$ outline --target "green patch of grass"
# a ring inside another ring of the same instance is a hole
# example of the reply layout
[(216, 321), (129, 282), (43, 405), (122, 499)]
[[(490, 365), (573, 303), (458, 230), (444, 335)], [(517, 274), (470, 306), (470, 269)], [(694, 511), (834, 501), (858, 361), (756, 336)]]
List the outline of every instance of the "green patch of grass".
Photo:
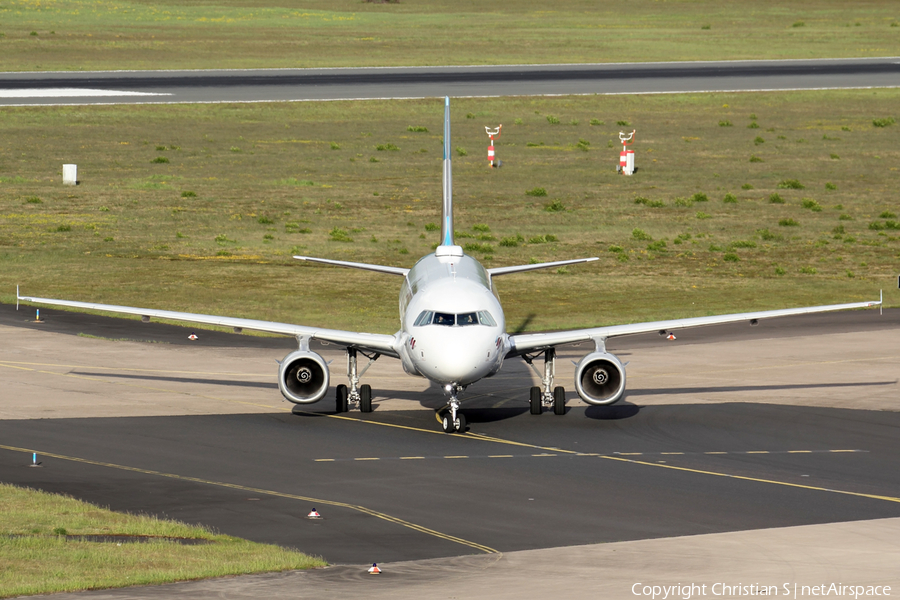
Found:
[(756, 145), (760, 145), (764, 143), (765, 143), (765, 139), (760, 136), (757, 136), (754, 140), (754, 144)]
[(329, 237), (331, 241), (342, 242), (353, 242), (353, 238), (349, 234), (347, 231), (341, 228), (335, 227), (329, 233)]
[(551, 213), (556, 212), (562, 212), (566, 211), (565, 205), (558, 199), (554, 199), (549, 203), (545, 205), (544, 210)]
[(467, 243), (463, 246), (464, 251), (468, 253), (473, 253), (475, 252), (487, 254), (489, 253), (493, 253), (495, 249), (492, 245), (484, 243), (478, 243), (473, 242)]
[(741, 189), (745, 190), (749, 190), (754, 189), (754, 186), (753, 185), (749, 183), (746, 183), (741, 186)]
[(832, 191), (837, 189), (837, 187), (834, 183), (826, 182), (824, 186), (826, 190), (830, 190)]
[(401, 149), (393, 143), (387, 143), (385, 144), (380, 144), (375, 146), (377, 151), (393, 151), (395, 152)]
[(553, 115), (547, 115), (546, 118), (547, 122), (552, 125), (558, 125), (560, 122), (559, 118)]
[(842, 214), (839, 216), (839, 220), (844, 221), (850, 221), (855, 219), (851, 216), (852, 215), (847, 214)]
[(758, 129), (759, 127), (758, 123), (755, 122), (755, 121), (746, 126), (748, 127), (746, 128), (754, 129)]
[(473, 230), (478, 232), (487, 233), (491, 231), (489, 225), (485, 224), (474, 224), (472, 227)]
[(777, 184), (777, 188), (782, 189), (803, 189), (806, 187), (796, 179), (786, 179), (781, 181)]
[(785, 227), (797, 227), (800, 225), (799, 222), (791, 218), (785, 218), (779, 220), (778, 225)]
[(873, 119), (872, 123), (874, 127), (880, 128), (884, 128), (894, 124), (896, 120), (892, 117), (888, 117), (882, 118)]
[(697, 203), (702, 202), (707, 202), (708, 198), (706, 194), (698, 192), (698, 193), (693, 194), (692, 198), (691, 196), (692, 201)]
[(717, 124), (721, 127), (732, 127), (733, 125), (731, 121), (727, 120), (720, 120)]
[(653, 238), (647, 233), (642, 229), (638, 228), (634, 228), (631, 233), (631, 237), (635, 240), (642, 241), (651, 241)]
[(897, 217), (896, 213), (893, 212), (888, 210), (886, 210), (881, 213), (880, 213), (878, 218), (885, 219), (893, 219)]
[(710, 219), (713, 217), (709, 214), (705, 212), (699, 211), (695, 214), (696, 218), (702, 220)]
[(634, 203), (643, 205), (654, 208), (658, 208), (665, 207), (665, 202), (661, 200), (652, 200), (645, 197), (640, 196), (635, 198)]
[(341, 148), (340, 144), (336, 142), (330, 142), (330, 146), (331, 150), (340, 150)]
[(760, 163), (765, 162), (760, 158), (754, 155), (751, 155), (749, 162), (754, 163)]
[(801, 203), (801, 206), (806, 209), (810, 210), (814, 212), (821, 212), (822, 208), (816, 200), (807, 198), (804, 198)]
[(514, 237), (505, 237), (500, 240), (499, 245), (503, 247), (518, 247), (518, 241), (517, 237), (513, 236)]
[(738, 249), (740, 248), (745, 249), (749, 249), (756, 248), (757, 244), (751, 240), (737, 240), (730, 243), (729, 246), (730, 249)]
[(192, 191), (182, 191), (181, 193), (181, 197), (184, 198), (193, 198), (198, 197), (196, 193)]
[(460, 147), (455, 148), (457, 155), (461, 157), (463, 156), (467, 156), (468, 154), (467, 149)]
[(818, 273), (818, 271), (815, 267), (809, 266), (804, 266), (799, 269), (799, 272), (803, 274), (807, 274), (814, 275)]
[(770, 232), (767, 228), (756, 230), (757, 235), (764, 241), (779, 241), (783, 240), (783, 236)]
[(39, 198), (40, 197), (35, 196), (30, 196), (25, 199), (25, 203), (32, 204), (40, 204), (44, 202)]
[(430, 222), (425, 225), (425, 230), (431, 232), (435, 231), (439, 231), (441, 228), (439, 224), (432, 222)]
[(421, 132), (426, 133), (428, 132), (428, 128), (424, 126), (415, 126), (409, 125), (411, 126), (407, 126), (407, 131), (412, 132)]
[[(213, 532), (208, 529), (148, 516), (118, 513), (67, 497), (0, 484), (0, 533), (0, 552), (5, 566), (0, 573), (0, 593), (2, 597), (157, 584), (231, 575), (305, 569), (324, 565), (323, 560), (272, 545), (259, 544)], [(84, 541), (62, 537), (67, 535), (130, 536), (146, 536), (154, 540), (144, 543), (119, 543)], [(196, 539), (205, 542), (195, 545), (183, 545), (170, 540), (178, 538)]]
[(730, 193), (727, 193), (723, 198), (723, 203), (730, 204), (735, 204), (739, 201), (738, 200), (736, 196)]
[(260, 224), (267, 225), (274, 224), (275, 221), (271, 218), (267, 216), (264, 215), (257, 218), (257, 222)]
[(626, 120), (619, 120), (616, 122), (618, 126), (620, 126), (625, 127), (630, 126), (630, 122)]
[(801, 21), (795, 21), (791, 26), (793, 28), (805, 27), (805, 22)]
[(156, 164), (163, 164), (168, 163), (170, 162), (168, 158), (163, 156), (159, 156), (150, 161), (150, 162)]
[(647, 245), (647, 250), (657, 252), (665, 252), (667, 248), (667, 242), (664, 240), (657, 240)]
[(590, 143), (590, 142), (581, 138), (580, 137), (578, 144), (575, 146), (577, 147), (581, 150), (585, 152), (589, 151)]
[(605, 124), (605, 122), (601, 120), (596, 118), (592, 118), (589, 122), (590, 126), (600, 126)]
[(525, 192), (526, 195), (537, 197), (543, 197), (547, 196), (547, 192), (545, 188), (541, 187), (536, 187), (532, 189)]
[(736, 253), (730, 252), (729, 253), (725, 253), (723, 257), (723, 260), (727, 262), (738, 262), (740, 261), (740, 257)]

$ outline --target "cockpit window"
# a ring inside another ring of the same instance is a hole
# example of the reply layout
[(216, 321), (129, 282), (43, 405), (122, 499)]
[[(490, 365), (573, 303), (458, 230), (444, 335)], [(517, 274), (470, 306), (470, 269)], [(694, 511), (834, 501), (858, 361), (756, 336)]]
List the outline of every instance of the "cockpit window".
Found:
[(490, 326), (497, 326), (495, 321), (488, 311), (479, 311), (477, 314), (479, 322), (483, 325)]
[(422, 326), (430, 324), (432, 320), (434, 312), (426, 310), (422, 311), (414, 323), (414, 326)]
[(437, 312), (426, 310), (420, 313), (413, 325), (417, 327), (433, 324), (447, 326), (457, 326), (482, 325), (495, 327), (497, 325), (491, 314), (487, 311), (480, 311), (468, 313), (455, 314)]
[(463, 313), (457, 315), (457, 325), (461, 326), (476, 325), (478, 324), (478, 320), (477, 313)]
[(435, 313), (433, 323), (437, 325), (452, 326), (455, 324), (455, 315), (446, 313)]

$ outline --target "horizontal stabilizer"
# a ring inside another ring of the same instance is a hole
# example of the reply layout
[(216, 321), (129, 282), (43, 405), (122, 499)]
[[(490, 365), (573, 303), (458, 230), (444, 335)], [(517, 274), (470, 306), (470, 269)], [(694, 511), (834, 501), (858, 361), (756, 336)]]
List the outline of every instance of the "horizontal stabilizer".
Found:
[(508, 274), (562, 266), (586, 262), (596, 261), (599, 257), (578, 259), (540, 263), (514, 266), (486, 269), (491, 277)]
[(301, 256), (293, 256), (293, 258), (300, 260), (320, 263), (338, 266), (367, 270), (397, 275), (404, 276), (408, 273), (409, 269), (404, 268), (362, 263)]

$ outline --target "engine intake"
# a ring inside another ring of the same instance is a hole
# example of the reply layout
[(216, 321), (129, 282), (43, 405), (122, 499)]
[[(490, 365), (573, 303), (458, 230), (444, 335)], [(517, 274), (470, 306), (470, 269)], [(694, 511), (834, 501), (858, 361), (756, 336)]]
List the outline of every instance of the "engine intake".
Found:
[(626, 380), (624, 367), (616, 356), (603, 352), (595, 352), (585, 356), (578, 364), (575, 371), (575, 386), (578, 394), (587, 403), (593, 405), (607, 405), (612, 404), (619, 400), (624, 393)]
[(297, 404), (308, 404), (316, 402), (326, 395), (329, 385), (329, 371), (327, 365), (322, 357), (313, 351), (298, 350), (288, 354), (280, 364), (278, 378), (279, 389), (287, 400)]

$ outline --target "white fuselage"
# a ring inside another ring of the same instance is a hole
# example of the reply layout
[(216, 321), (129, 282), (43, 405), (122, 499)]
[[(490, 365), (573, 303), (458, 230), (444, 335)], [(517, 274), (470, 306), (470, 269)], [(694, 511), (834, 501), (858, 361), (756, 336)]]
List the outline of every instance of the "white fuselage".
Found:
[(408, 273), (400, 294), (401, 330), (398, 337), (402, 342), (401, 359), (407, 372), (420, 375), (442, 385), (466, 386), (499, 370), (507, 348), (504, 316), (499, 300), (493, 291), (490, 276), (479, 262), (459, 252), (452, 255), (425, 255)]

